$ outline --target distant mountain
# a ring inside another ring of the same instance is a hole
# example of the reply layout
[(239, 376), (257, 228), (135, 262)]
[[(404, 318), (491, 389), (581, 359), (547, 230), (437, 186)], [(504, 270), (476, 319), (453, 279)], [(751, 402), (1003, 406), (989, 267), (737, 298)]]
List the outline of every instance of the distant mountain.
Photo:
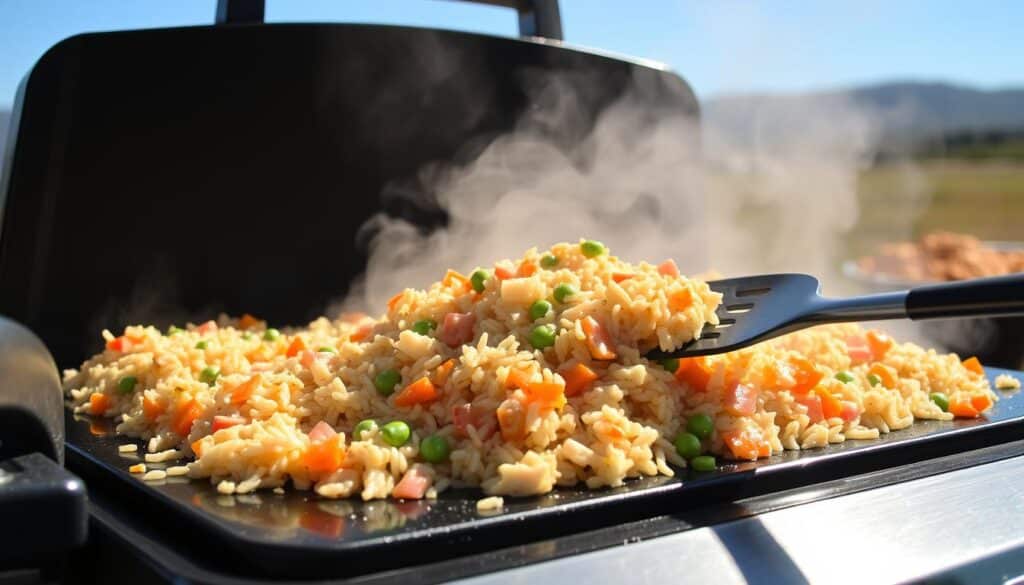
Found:
[(705, 125), (721, 133), (729, 142), (736, 143), (761, 140), (773, 143), (775, 137), (802, 131), (810, 119), (832, 120), (836, 124), (869, 125), (884, 152), (919, 148), (921, 144), (941, 142), (946, 136), (997, 132), (1018, 133), (1024, 129), (1024, 88), (1017, 88), (987, 91), (946, 83), (894, 82), (834, 91), (815, 92), (799, 94), (755, 94), (723, 96), (706, 100), (704, 104)]

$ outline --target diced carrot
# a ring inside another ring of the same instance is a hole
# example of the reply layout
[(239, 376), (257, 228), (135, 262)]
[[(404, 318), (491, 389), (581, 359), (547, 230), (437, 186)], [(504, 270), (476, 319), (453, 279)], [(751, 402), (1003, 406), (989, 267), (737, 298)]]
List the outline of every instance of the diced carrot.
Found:
[(387, 303), (387, 307), (389, 311), (394, 311), (398, 304), (403, 298), (405, 294), (405, 290), (391, 297)]
[(516, 274), (520, 277), (528, 277), (533, 275), (537, 270), (537, 265), (534, 263), (526, 261), (523, 261), (518, 267)]
[(582, 363), (578, 363), (573, 366), (559, 372), (565, 381), (565, 395), (569, 397), (576, 396), (583, 393), (590, 384), (598, 379), (598, 375), (588, 367)]
[(658, 272), (663, 275), (673, 277), (679, 277), (680, 275), (679, 269), (673, 259), (668, 259), (658, 265)]
[(509, 388), (522, 388), (529, 384), (528, 375), (516, 369), (511, 369), (506, 376), (505, 385)]
[(439, 394), (430, 379), (426, 377), (422, 377), (408, 385), (395, 396), (394, 405), (402, 407), (408, 407), (432, 401), (438, 398)]
[(599, 436), (603, 436), (608, 438), (615, 442), (619, 442), (626, 438), (621, 428), (610, 422), (605, 420), (598, 420), (593, 425), (594, 430)]
[(286, 351), (286, 357), (293, 357), (297, 355), (302, 351), (306, 350), (307, 346), (301, 337), (296, 336), (289, 345)]
[(202, 413), (202, 409), (198, 402), (194, 399), (191, 399), (179, 405), (172, 419), (171, 428), (175, 433), (182, 437), (187, 437), (195, 421)]
[(712, 376), (713, 370), (704, 357), (697, 357), (693, 358), (686, 358), (680, 359), (680, 364), (678, 369), (675, 374), (678, 381), (686, 383), (693, 390), (699, 392), (705, 392)]
[(128, 352), (137, 346), (144, 344), (145, 339), (141, 337), (136, 337), (127, 335), (123, 335), (107, 342), (106, 348), (115, 351), (124, 352)]
[(143, 402), (143, 412), (146, 419), (151, 422), (155, 420), (160, 415), (165, 411), (165, 406), (159, 402), (148, 397), (144, 397)]
[(808, 416), (812, 423), (821, 421), (824, 417), (823, 406), (820, 395), (813, 393), (807, 393), (807, 394), (795, 396), (795, 401), (800, 404), (806, 407)]
[(840, 400), (834, 396), (824, 387), (819, 386), (812, 390), (821, 398), (823, 416), (826, 418), (841, 417), (843, 410), (843, 406)]
[(360, 342), (368, 338), (369, 336), (374, 330), (375, 325), (373, 321), (368, 321), (356, 327), (358, 328), (350, 335), (350, 340), (356, 342)]
[(747, 460), (756, 460), (760, 457), (768, 457), (771, 453), (771, 447), (769, 442), (765, 440), (759, 428), (748, 428), (746, 429), (727, 432), (722, 435), (724, 442), (729, 448), (732, 454), (736, 459)]
[(687, 287), (685, 287), (669, 295), (669, 308), (675, 312), (681, 312), (691, 307), (694, 303), (694, 299), (692, 291)]
[(509, 268), (503, 265), (495, 265), (494, 274), (499, 280), (504, 280), (512, 278), (515, 276), (515, 272)]
[(794, 377), (793, 368), (787, 361), (772, 361), (763, 368), (762, 373), (762, 384), (765, 388), (772, 389), (780, 389), (790, 387), (792, 381)]
[(110, 398), (106, 395), (102, 393), (97, 392), (90, 395), (89, 402), (90, 400), (90, 413), (96, 415), (103, 415), (107, 411), (111, 404)]
[(526, 432), (525, 425), (525, 413), (520, 401), (508, 399), (502, 402), (497, 409), (496, 413), (502, 436), (507, 441), (511, 441), (520, 440), (525, 437)]
[(553, 408), (558, 409), (565, 405), (566, 401), (565, 394), (565, 387), (561, 384), (550, 382), (535, 382), (527, 385), (523, 390), (526, 395), (526, 400), (528, 404), (538, 404), (542, 410), (546, 411)]
[(244, 418), (236, 416), (229, 416), (215, 415), (212, 424), (212, 432), (215, 433), (220, 430), (243, 424), (247, 421)]
[(231, 391), (229, 401), (236, 406), (243, 404), (248, 401), (261, 381), (261, 376), (257, 374), (240, 384)]
[(465, 276), (456, 271), (449, 269), (442, 281), (442, 284), (446, 287), (459, 289), (460, 288), (467, 291), (471, 289), (472, 286), (470, 280)]
[(874, 374), (880, 378), (884, 387), (891, 389), (895, 389), (897, 385), (897, 379), (895, 371), (890, 367), (880, 363), (875, 363), (869, 368), (869, 373)]
[(970, 418), (977, 418), (980, 414), (979, 410), (974, 406), (970, 398), (961, 398), (957, 397), (950, 401), (949, 412), (959, 417)]
[(202, 444), (203, 438), (195, 440), (197, 441), (192, 442), (190, 446), (194, 454), (198, 457), (202, 457)]
[(893, 347), (894, 343), (893, 339), (884, 333), (876, 330), (869, 330), (866, 334), (867, 342), (874, 360), (878, 361), (882, 360), (888, 351)]
[(635, 275), (631, 273), (621, 273), (617, 272), (612, 274), (612, 280), (617, 283), (620, 283), (624, 281), (629, 279), (634, 278)]
[(255, 326), (259, 324), (260, 320), (250, 314), (246, 313), (239, 319), (238, 326), (241, 329), (248, 329)]
[(793, 367), (793, 375), (795, 383), (792, 389), (794, 393), (802, 394), (808, 392), (819, 383), (824, 376), (810, 361), (802, 357), (791, 357), (788, 361)]
[(586, 338), (586, 342), (591, 355), (594, 359), (603, 360), (608, 360), (615, 359), (617, 355), (613, 349), (613, 344), (607, 331), (596, 319), (591, 316), (586, 316), (581, 321), (582, 328)]
[(977, 396), (972, 396), (971, 401), (972, 406), (980, 413), (981, 413), (990, 408), (993, 404), (992, 399), (987, 395), (975, 395)]
[(561, 408), (565, 403), (565, 388), (562, 384), (529, 381), (525, 374), (518, 370), (510, 370), (506, 380), (506, 386), (520, 388), (526, 396), (526, 404), (538, 403), (542, 409), (555, 408)]
[(726, 399), (724, 406), (726, 411), (735, 416), (749, 416), (754, 414), (756, 410), (758, 391), (752, 387), (742, 384), (727, 385)]
[(455, 359), (448, 359), (439, 366), (435, 370), (432, 382), (433, 382), (435, 386), (444, 386), (454, 369), (456, 361)]
[(964, 367), (970, 371), (976, 374), (980, 375), (984, 375), (984, 369), (981, 363), (977, 357), (970, 357), (962, 362)]
[(327, 474), (335, 471), (343, 464), (345, 454), (344, 449), (339, 439), (335, 437), (331, 437), (323, 440), (311, 442), (307, 449), (303, 459), (307, 468), (311, 473), (318, 474)]

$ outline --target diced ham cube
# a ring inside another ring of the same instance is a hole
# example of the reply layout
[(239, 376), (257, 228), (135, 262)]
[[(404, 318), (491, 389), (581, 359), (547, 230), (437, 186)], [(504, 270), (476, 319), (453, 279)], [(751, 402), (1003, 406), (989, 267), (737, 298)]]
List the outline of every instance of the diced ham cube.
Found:
[(820, 396), (814, 393), (803, 395), (796, 396), (796, 401), (807, 408), (809, 419), (814, 423), (822, 421), (824, 418), (823, 408)]
[(484, 407), (470, 404), (463, 404), (453, 408), (453, 421), (458, 437), (468, 437), (467, 427), (473, 426), (481, 440), (487, 441), (497, 430), (497, 418), (495, 412)]
[(418, 466), (415, 465), (406, 472), (402, 478), (395, 486), (392, 491), (392, 496), (396, 498), (405, 499), (422, 499), (431, 484), (431, 479), (429, 475)]
[(475, 315), (471, 313), (449, 313), (445, 315), (438, 337), (446, 344), (451, 347), (455, 347), (467, 343), (472, 340), (474, 336), (473, 331), (475, 324)]
[(841, 401), (841, 410), (840, 417), (846, 422), (851, 422), (857, 419), (857, 417), (861, 414), (857, 404), (851, 401)]
[(337, 435), (336, 431), (329, 424), (324, 421), (320, 421), (311, 429), (308, 435), (312, 442), (316, 442), (325, 440)]
[(847, 351), (853, 365), (857, 365), (871, 361), (873, 356), (870, 348), (866, 340), (863, 336), (851, 336), (846, 339)]
[(212, 332), (217, 331), (218, 327), (216, 321), (210, 320), (202, 324), (197, 327), (197, 332), (201, 334), (211, 333)]

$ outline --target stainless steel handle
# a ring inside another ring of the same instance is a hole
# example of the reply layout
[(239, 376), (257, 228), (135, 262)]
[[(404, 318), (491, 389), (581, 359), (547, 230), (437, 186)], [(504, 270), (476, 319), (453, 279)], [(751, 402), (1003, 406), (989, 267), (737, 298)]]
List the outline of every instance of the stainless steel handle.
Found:
[[(518, 14), (520, 35), (524, 37), (537, 37), (560, 41), (564, 39), (558, 0), (461, 0), (464, 1), (513, 8)], [(215, 20), (217, 24), (251, 24), (265, 22), (265, 0), (218, 0)]]

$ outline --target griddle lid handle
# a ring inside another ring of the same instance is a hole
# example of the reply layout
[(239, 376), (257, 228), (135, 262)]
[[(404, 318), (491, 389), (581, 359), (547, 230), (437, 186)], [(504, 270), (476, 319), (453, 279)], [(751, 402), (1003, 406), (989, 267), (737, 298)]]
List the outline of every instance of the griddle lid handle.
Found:
[[(520, 35), (524, 37), (536, 37), (560, 41), (564, 39), (558, 0), (462, 0), (477, 3), (514, 8), (518, 13)], [(216, 24), (251, 24), (264, 22), (265, 14), (265, 0), (217, 0)]]

